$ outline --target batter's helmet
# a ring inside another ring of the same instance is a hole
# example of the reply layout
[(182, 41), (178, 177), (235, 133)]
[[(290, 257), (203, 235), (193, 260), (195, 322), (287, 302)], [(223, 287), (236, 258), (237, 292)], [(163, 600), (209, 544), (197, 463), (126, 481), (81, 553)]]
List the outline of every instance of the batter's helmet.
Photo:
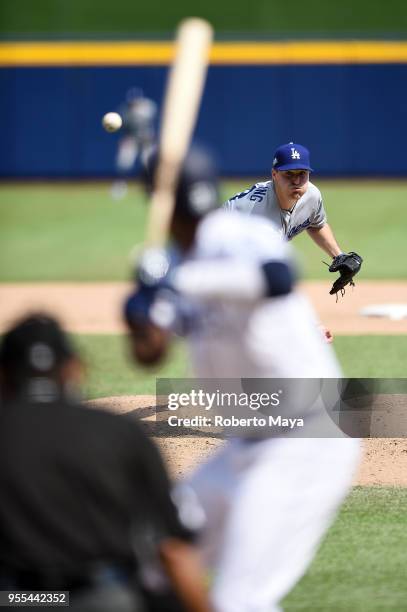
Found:
[[(201, 148), (193, 147), (188, 154), (182, 168), (179, 179), (176, 193), (175, 214), (180, 216), (198, 220), (212, 210), (218, 207), (219, 202), (218, 178), (215, 164), (209, 153)], [(153, 188), (155, 168), (157, 167), (158, 156), (156, 151), (151, 154), (146, 164), (145, 178), (147, 188), (150, 192)]]

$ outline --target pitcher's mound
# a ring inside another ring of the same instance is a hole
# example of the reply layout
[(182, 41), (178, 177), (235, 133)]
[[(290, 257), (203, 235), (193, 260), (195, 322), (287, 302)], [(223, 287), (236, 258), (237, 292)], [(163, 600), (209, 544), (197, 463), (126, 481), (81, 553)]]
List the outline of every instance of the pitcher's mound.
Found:
[[(355, 480), (355, 485), (364, 486), (378, 485), (385, 486), (407, 486), (407, 438), (373, 438), (363, 440), (364, 453), (362, 462)], [(162, 452), (168, 465), (172, 477), (181, 477), (194, 468), (225, 442), (215, 437), (195, 436), (180, 436), (164, 437), (159, 435), (154, 437)], [(148, 427), (148, 423), (155, 420), (160, 411), (160, 407), (156, 408), (156, 397), (151, 395), (121, 396), (97, 399), (87, 402), (90, 406), (109, 409), (118, 414), (132, 414)]]

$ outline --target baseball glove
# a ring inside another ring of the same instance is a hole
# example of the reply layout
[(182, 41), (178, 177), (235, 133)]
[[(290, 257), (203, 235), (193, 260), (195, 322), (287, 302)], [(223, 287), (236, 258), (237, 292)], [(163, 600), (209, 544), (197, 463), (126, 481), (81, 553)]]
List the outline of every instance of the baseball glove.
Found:
[(348, 284), (351, 286), (355, 286), (353, 279), (355, 275), (359, 272), (363, 260), (361, 256), (354, 252), (343, 253), (335, 257), (332, 263), (329, 267), (329, 271), (334, 273), (339, 271), (340, 276), (336, 279), (331, 288), (330, 293), (332, 295), (336, 294), (337, 298), (339, 291), (343, 297), (345, 292), (345, 288)]

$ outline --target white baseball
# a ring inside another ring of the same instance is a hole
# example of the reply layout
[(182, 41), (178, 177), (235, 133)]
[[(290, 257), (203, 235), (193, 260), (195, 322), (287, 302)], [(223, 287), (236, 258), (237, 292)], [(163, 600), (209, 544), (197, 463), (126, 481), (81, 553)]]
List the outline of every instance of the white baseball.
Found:
[(115, 112), (109, 112), (104, 115), (102, 120), (102, 124), (104, 128), (107, 132), (114, 132), (120, 129), (122, 125), (122, 119), (120, 115)]

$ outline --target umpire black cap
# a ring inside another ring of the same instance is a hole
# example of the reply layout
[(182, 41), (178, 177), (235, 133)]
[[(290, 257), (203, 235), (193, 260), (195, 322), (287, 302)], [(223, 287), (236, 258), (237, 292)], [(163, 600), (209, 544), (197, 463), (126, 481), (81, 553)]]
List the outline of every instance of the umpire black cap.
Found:
[[(183, 164), (178, 183), (176, 192), (175, 215), (194, 220), (198, 220), (209, 212), (215, 209), (219, 206), (219, 197), (217, 169), (212, 157), (208, 152), (201, 148), (193, 147), (188, 154)], [(154, 182), (154, 176), (158, 160), (157, 149), (151, 155), (146, 164), (145, 178), (148, 191), (152, 191)]]
[(44, 313), (37, 313), (26, 316), (5, 334), (0, 346), (0, 364), (6, 384), (12, 384), (32, 376), (46, 376), (51, 377), (58, 371), (60, 366), (67, 360), (75, 356), (75, 352), (67, 337), (56, 320)]

